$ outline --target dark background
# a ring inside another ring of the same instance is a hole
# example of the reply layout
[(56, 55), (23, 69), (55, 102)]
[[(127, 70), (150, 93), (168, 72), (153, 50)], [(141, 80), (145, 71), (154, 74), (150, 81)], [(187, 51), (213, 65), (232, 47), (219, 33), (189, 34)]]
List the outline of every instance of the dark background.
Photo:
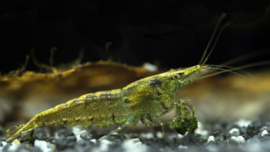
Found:
[[(18, 69), (25, 61), (25, 56), (30, 53), (30, 49), (34, 49), (37, 60), (41, 63), (49, 64), (50, 50), (53, 47), (57, 47), (54, 56), (54, 61), (53, 65), (58, 65), (62, 63), (66, 63), (78, 58), (80, 50), (84, 49), (84, 55), (83, 62), (90, 61), (92, 62), (111, 59), (113, 61), (135, 66), (141, 66), (143, 63), (148, 62), (155, 64), (165, 70), (182, 67), (191, 66), (198, 63), (209, 40), (220, 15), (223, 12), (227, 13), (227, 17), (222, 22), (232, 21), (234, 24), (226, 28), (223, 32), (212, 55), (209, 60), (209, 64), (219, 64), (240, 56), (249, 52), (254, 52), (263, 51), (270, 52), (270, 15), (269, 0), (112, 0), (75, 0), (24, 0), (9, 0), (1, 3), (0, 8), (0, 68), (1, 74), (7, 74), (9, 71)], [(261, 56), (257, 60), (253, 58), (245, 62), (238, 62), (239, 65), (265, 60), (269, 60), (270, 54)], [(39, 70), (30, 59), (27, 70)], [(111, 42), (109, 49), (105, 49), (106, 42)]]

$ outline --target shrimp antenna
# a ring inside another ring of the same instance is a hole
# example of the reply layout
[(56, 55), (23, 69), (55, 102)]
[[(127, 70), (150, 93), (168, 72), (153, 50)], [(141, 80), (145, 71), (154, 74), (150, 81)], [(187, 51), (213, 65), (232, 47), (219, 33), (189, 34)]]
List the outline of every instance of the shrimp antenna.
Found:
[(249, 53), (233, 59), (225, 62), (220, 65), (231, 65), (236, 63), (242, 61), (253, 58), (264, 55), (269, 54), (269, 51), (267, 51), (261, 50), (263, 51), (258, 51)]
[(219, 38), (222, 32), (225, 28), (226, 27), (230, 25), (231, 23), (232, 22), (228, 22), (223, 26), (222, 26), (221, 30), (220, 30), (216, 39), (209, 53), (205, 59), (204, 60), (202, 64), (203, 66), (205, 64), (212, 52), (215, 47), (215, 45), (216, 45)]
[(207, 52), (207, 50), (208, 50), (211, 43), (214, 37), (219, 25), (224, 18), (226, 17), (226, 13), (222, 13), (216, 26), (213, 33), (207, 46), (201, 59), (199, 63), (200, 66), (204, 59), (205, 62), (204, 58)]

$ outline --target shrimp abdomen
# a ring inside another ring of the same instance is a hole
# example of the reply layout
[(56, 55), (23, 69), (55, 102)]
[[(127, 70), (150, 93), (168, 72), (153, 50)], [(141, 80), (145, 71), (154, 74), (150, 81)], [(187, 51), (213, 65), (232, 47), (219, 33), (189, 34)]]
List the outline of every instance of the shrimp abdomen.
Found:
[(78, 98), (72, 99), (65, 103), (58, 105), (53, 108), (44, 111), (39, 113), (34, 117), (26, 124), (22, 126), (14, 131), (10, 132), (11, 137), (7, 140), (10, 141), (16, 138), (21, 134), (35, 129), (42, 126), (46, 125), (55, 124), (55, 125), (60, 124), (67, 126), (71, 126), (80, 125), (84, 127), (89, 127), (93, 125), (101, 127), (116, 124), (123, 123), (130, 119), (128, 114), (123, 106), (123, 102), (122, 89), (116, 89), (116, 90), (96, 92), (97, 93), (91, 93), (83, 95)]

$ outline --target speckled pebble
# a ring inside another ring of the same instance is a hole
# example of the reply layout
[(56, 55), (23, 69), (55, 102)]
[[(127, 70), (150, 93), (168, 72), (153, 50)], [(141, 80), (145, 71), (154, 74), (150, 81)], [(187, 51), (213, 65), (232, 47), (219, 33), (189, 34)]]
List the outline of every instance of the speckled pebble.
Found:
[(48, 137), (46, 129), (42, 128), (39, 128), (35, 129), (34, 133), (37, 137), (39, 139), (43, 139), (48, 138)]
[(81, 146), (85, 146), (91, 144), (91, 142), (89, 141), (84, 140), (80, 140), (76, 142), (78, 143), (77, 144)]
[(233, 136), (239, 136), (240, 134), (240, 130), (237, 128), (231, 128), (233, 129), (229, 130), (229, 134), (231, 134)]
[(70, 136), (66, 137), (62, 136), (58, 138), (55, 143), (57, 149), (62, 150), (64, 150), (66, 148), (74, 146), (74, 145), (76, 141), (76, 137), (74, 136)]
[(38, 147), (44, 152), (49, 152), (54, 151), (56, 146), (55, 145), (45, 141), (39, 140), (35, 140), (34, 145), (34, 146)]
[(53, 152), (51, 151), (43, 151), (38, 147), (34, 147), (36, 146), (30, 147), (29, 145), (23, 144), (19, 146), (16, 150), (16, 152)]
[(74, 136), (73, 132), (67, 128), (63, 129), (61, 129), (56, 132), (57, 136), (56, 134), (56, 138), (58, 138), (62, 136), (65, 137), (70, 136)]
[(134, 138), (127, 141), (128, 142), (133, 142), (135, 144), (133, 145), (140, 146), (142, 145), (142, 143), (139, 138)]
[(241, 136), (233, 136), (232, 135), (231, 140), (236, 142), (237, 144), (241, 144), (245, 143), (245, 139)]
[(209, 134), (207, 130), (204, 129), (202, 123), (198, 122), (198, 127), (195, 131), (195, 133), (200, 135), (205, 138), (207, 138), (208, 134)]
[(17, 146), (21, 145), (20, 141), (17, 139), (15, 139), (11, 144), (15, 146)]
[(221, 133), (215, 137), (215, 141), (219, 143), (220, 142), (222, 142), (227, 139), (226, 135), (225, 135), (222, 133)]
[(80, 135), (85, 132), (88, 132), (85, 130), (83, 130), (77, 134), (76, 137), (77, 141), (83, 140)]
[(69, 136), (65, 138), (69, 141), (67, 142), (76, 142), (77, 140), (75, 136)]
[(207, 134), (209, 134), (207, 130), (202, 130), (195, 132), (195, 133), (200, 135), (205, 138), (209, 135)]
[(4, 150), (6, 146), (7, 147), (8, 147), (7, 150), (10, 151), (16, 151), (20, 145), (14, 144), (10, 144), (12, 145), (8, 144), (6, 145), (5, 144)]
[(163, 138), (163, 136), (162, 132), (157, 132), (156, 134), (157, 138)]
[(145, 133), (147, 134), (143, 134), (142, 136), (148, 139), (154, 138), (154, 137), (152, 133)]
[(102, 139), (101, 141), (100, 139), (100, 145), (101, 145), (99, 149), (101, 150), (99, 151), (108, 151), (109, 150), (109, 146), (113, 144), (114, 143), (106, 139)]
[(215, 137), (213, 136), (209, 136), (207, 140), (207, 143), (211, 142), (215, 142)]
[(78, 135), (81, 131), (82, 130), (78, 127), (72, 127), (72, 132), (74, 135)]
[(105, 136), (101, 139), (106, 139), (113, 142), (117, 143), (121, 143), (128, 138), (124, 135), (122, 134), (113, 134), (109, 136), (106, 136), (105, 138)]
[(253, 124), (249, 124), (251, 125), (248, 125), (246, 133), (248, 134), (246, 135), (249, 135), (251, 137), (257, 134), (258, 132)]
[(187, 146), (179, 145), (178, 148), (180, 151), (184, 150), (188, 150), (189, 148)]
[(92, 135), (87, 132), (82, 132), (80, 135), (81, 138), (85, 140), (90, 140), (92, 137)]
[(2, 142), (3, 147), (8, 144), (7, 142), (3, 141)]
[(140, 139), (136, 138), (128, 140), (127, 140), (123, 143), (122, 147), (127, 151), (138, 152), (146, 152), (148, 148), (143, 144), (141, 143)]
[(270, 134), (266, 131), (268, 130), (263, 130), (261, 134), (261, 136), (265, 136)]
[(212, 152), (218, 152), (219, 151), (217, 145), (216, 147), (215, 143), (211, 142), (205, 147), (207, 151)]
[(96, 139), (92, 139), (89, 141), (95, 144), (97, 143), (97, 140)]
[(248, 120), (242, 119), (239, 120), (233, 124), (239, 125), (237, 126), (241, 127), (248, 127), (248, 124), (249, 126), (252, 122)]

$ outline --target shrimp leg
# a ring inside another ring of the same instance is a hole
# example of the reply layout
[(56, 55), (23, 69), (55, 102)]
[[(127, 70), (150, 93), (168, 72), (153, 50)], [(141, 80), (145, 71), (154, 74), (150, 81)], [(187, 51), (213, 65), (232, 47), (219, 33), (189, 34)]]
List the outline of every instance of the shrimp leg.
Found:
[(129, 121), (127, 122), (126, 122), (122, 125), (116, 129), (112, 131), (108, 134), (103, 136), (100, 138), (98, 139), (101, 140), (106, 139), (107, 138), (121, 130), (125, 127), (129, 126), (133, 126), (134, 124), (135, 123)]
[[(176, 131), (181, 134), (185, 134), (186, 130), (187, 131), (191, 133), (194, 133), (195, 129), (197, 129), (198, 125), (198, 121), (195, 114), (195, 109), (192, 105), (185, 102), (185, 101), (181, 99), (176, 103), (177, 115), (179, 117), (177, 117), (171, 121), (170, 126), (171, 129)], [(191, 110), (191, 113), (187, 108), (188, 106)]]

